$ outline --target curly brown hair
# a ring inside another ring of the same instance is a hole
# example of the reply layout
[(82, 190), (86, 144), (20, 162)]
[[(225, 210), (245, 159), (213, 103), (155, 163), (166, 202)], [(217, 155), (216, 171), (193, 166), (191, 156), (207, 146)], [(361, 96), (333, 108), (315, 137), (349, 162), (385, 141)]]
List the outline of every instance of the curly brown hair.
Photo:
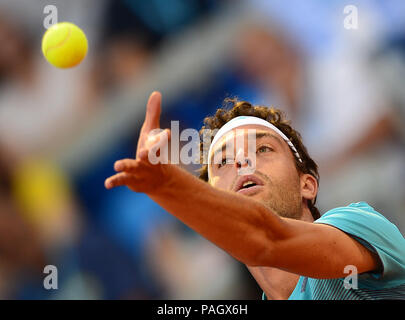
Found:
[[(310, 156), (302, 141), (300, 133), (291, 127), (290, 122), (286, 118), (284, 113), (280, 110), (276, 108), (257, 105), (253, 105), (246, 101), (240, 101), (236, 98), (228, 98), (224, 100), (223, 107), (218, 109), (214, 116), (204, 118), (204, 124), (200, 130), (200, 137), (204, 135), (205, 130), (211, 130), (220, 129), (226, 123), (239, 116), (254, 116), (265, 120), (274, 125), (288, 137), (296, 148), (303, 162), (299, 162), (294, 156), (296, 168), (298, 172), (310, 174), (316, 179), (319, 186), (319, 179), (318, 166)], [(208, 141), (201, 139), (200, 146), (201, 163), (205, 164), (199, 170), (199, 178), (208, 182), (208, 166), (203, 158), (207, 154), (202, 151), (207, 150), (207, 145)], [(320, 215), (319, 211), (315, 206), (316, 198), (312, 201), (308, 201), (307, 204), (315, 221)], [(213, 135), (208, 143), (211, 144)]]

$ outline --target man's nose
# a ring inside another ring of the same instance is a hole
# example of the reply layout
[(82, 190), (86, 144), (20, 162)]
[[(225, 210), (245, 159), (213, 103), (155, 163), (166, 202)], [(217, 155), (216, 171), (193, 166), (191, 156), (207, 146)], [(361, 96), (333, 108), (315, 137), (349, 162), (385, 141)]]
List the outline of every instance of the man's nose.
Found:
[(252, 159), (249, 156), (251, 155), (245, 156), (243, 149), (239, 149), (236, 155), (235, 160), (235, 165), (237, 169), (239, 169), (247, 167), (252, 167), (253, 163)]
[(250, 159), (246, 157), (246, 158), (242, 159), (244, 160), (239, 160), (235, 161), (235, 164), (238, 169), (245, 167), (251, 167), (252, 165), (252, 163), (251, 159)]

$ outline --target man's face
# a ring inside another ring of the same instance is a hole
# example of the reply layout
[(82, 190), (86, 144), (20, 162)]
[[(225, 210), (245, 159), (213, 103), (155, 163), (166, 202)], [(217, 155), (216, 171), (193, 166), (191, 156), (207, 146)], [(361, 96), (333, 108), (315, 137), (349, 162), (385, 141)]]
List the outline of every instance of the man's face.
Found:
[(237, 128), (225, 134), (213, 147), (212, 160), (209, 168), (210, 172), (209, 183), (214, 187), (234, 192), (251, 197), (261, 202), (281, 216), (297, 219), (301, 219), (302, 211), (302, 198), (300, 184), (300, 177), (295, 166), (294, 157), (287, 143), (274, 131), (261, 125), (246, 125)]

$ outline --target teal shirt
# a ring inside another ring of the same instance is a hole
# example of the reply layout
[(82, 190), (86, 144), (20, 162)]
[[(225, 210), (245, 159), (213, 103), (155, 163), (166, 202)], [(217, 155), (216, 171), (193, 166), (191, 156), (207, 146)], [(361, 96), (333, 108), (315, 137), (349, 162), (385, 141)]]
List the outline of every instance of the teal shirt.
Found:
[[(301, 276), (294, 290), (288, 300), (354, 300), (365, 299), (369, 300), (384, 299), (405, 299), (405, 240), (397, 227), (365, 202), (357, 202), (345, 207), (335, 208), (327, 212), (314, 222), (333, 226), (341, 230), (357, 240), (373, 252), (377, 253), (382, 263), (383, 269), (378, 273), (371, 272), (359, 274), (357, 278), (357, 288), (346, 289), (344, 285), (345, 278), (329, 279), (316, 279)], [(263, 299), (267, 298), (263, 292)], [(348, 272), (348, 276), (353, 274)]]

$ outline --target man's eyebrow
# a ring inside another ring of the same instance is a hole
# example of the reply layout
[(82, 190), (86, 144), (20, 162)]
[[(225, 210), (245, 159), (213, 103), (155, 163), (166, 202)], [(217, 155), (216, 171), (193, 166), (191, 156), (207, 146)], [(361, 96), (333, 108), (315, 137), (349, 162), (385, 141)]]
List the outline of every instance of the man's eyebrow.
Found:
[(222, 147), (215, 150), (211, 158), (211, 162), (212, 164), (212, 159), (214, 159), (217, 154), (220, 153), (222, 154), (225, 150), (227, 145), (227, 143), (226, 142), (222, 144)]
[[(269, 132), (263, 131), (258, 131), (260, 132), (256, 132), (256, 140), (258, 140), (262, 138), (270, 138), (275, 139), (282, 147), (283, 141), (280, 137)], [(227, 144), (228, 143), (224, 142), (221, 147), (215, 150), (211, 158), (211, 163), (212, 161), (212, 160), (218, 153), (222, 153), (225, 151)]]
[(256, 140), (266, 137), (275, 139), (280, 145), (283, 145), (283, 141), (280, 137), (269, 132), (265, 132), (261, 131), (256, 133)]

